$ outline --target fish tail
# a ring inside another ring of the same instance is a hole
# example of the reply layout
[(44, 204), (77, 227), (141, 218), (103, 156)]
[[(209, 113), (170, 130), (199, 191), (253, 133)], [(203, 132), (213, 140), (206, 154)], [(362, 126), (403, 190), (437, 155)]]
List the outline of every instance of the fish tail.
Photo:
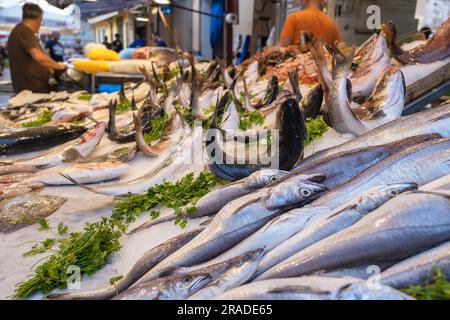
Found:
[(335, 45), (331, 47), (331, 48), (333, 55), (332, 65), (333, 69), (333, 76), (341, 72), (349, 72), (350, 69), (353, 63), (354, 58), (356, 50), (356, 48), (354, 45), (351, 52), (347, 57), (342, 51)]

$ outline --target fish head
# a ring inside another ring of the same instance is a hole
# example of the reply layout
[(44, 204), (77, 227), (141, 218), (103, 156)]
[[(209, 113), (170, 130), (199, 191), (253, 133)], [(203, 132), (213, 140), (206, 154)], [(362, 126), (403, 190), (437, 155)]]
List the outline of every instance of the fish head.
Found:
[(324, 185), (310, 181), (297, 179), (292, 181), (287, 181), (278, 185), (274, 187), (270, 190), (265, 203), (266, 207), (271, 210), (276, 210), (285, 207), (295, 206), (307, 203), (313, 200), (319, 195), (328, 190)]
[(254, 250), (250, 251), (249, 251), (237, 257), (239, 266), (240, 265), (246, 263), (251, 263), (259, 261), (262, 259), (265, 250), (262, 248)]
[(418, 183), (393, 183), (382, 186), (373, 189), (366, 194), (362, 195), (357, 206), (357, 210), (363, 214), (367, 214), (381, 206), (392, 199), (404, 193), (409, 191), (413, 191), (418, 189)]
[(192, 273), (190, 274), (171, 277), (168, 281), (165, 286), (167, 291), (167, 296), (174, 297), (188, 297), (204, 287), (212, 281), (212, 276), (208, 273)]
[(261, 170), (251, 175), (243, 181), (243, 185), (244, 189), (251, 190), (256, 190), (264, 187), (268, 185), (276, 182), (280, 179), (286, 176), (288, 173), (287, 171), (267, 169), (268, 170)]

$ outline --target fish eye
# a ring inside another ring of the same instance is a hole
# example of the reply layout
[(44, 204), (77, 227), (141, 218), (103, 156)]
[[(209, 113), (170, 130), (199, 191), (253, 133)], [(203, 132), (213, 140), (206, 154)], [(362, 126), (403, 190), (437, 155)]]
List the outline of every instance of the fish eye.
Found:
[(300, 194), (304, 197), (306, 198), (311, 196), (312, 194), (311, 190), (307, 189), (300, 189)]
[(272, 176), (269, 178), (270, 182), (275, 182), (279, 179), (275, 176)]
[(182, 283), (185, 284), (190, 284), (188, 283), (192, 282), (193, 278), (190, 276), (185, 276), (184, 278), (183, 276)]
[(398, 196), (399, 195), (399, 191), (397, 190), (391, 190), (390, 193), (391, 196), (394, 197)]
[(244, 256), (243, 261), (246, 262), (250, 261), (252, 259), (252, 255), (250, 254), (248, 254)]

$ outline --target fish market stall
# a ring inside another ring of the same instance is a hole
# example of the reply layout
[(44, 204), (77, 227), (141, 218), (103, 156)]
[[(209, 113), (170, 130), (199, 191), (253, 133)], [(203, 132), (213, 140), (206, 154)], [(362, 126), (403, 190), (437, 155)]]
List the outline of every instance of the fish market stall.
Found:
[[(185, 52), (178, 62), (169, 67), (170, 78), (157, 69), (142, 70), (143, 81), (125, 84), (118, 93), (60, 92), (40, 94), (25, 91), (9, 99), (0, 119), (0, 244), (0, 295), (1, 299), (115, 300), (278, 300), (326, 299), (331, 300), (413, 300), (431, 294), (436, 299), (449, 297), (433, 284), (450, 279), (450, 103), (439, 103), (404, 117), (406, 104), (426, 93), (424, 83), (436, 88), (449, 82), (450, 49), (450, 20), (441, 25), (434, 38), (411, 48), (397, 48), (389, 23), (358, 49), (335, 45), (328, 53), (319, 39), (310, 38), (307, 43), (311, 53), (304, 54), (292, 47), (284, 53), (264, 52), (241, 66), (226, 66), (222, 60), (200, 63)], [(375, 269), (380, 281), (376, 290), (366, 284)], [(312, 290), (290, 290), (291, 285)], [(433, 41), (441, 41), (442, 51)]]

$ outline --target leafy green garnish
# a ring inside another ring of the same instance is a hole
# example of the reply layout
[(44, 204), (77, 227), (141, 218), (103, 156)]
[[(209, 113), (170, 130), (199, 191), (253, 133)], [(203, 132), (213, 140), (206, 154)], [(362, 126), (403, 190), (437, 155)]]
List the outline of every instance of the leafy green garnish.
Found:
[[(18, 299), (26, 298), (39, 291), (47, 294), (56, 288), (63, 289), (67, 288), (69, 277), (68, 271), (70, 267), (77, 266), (82, 274), (92, 275), (103, 267), (107, 262), (108, 256), (120, 250), (120, 239), (132, 222), (144, 212), (163, 206), (174, 209), (178, 216), (176, 222), (181, 226), (185, 226), (187, 222), (181, 208), (185, 205), (189, 207), (186, 213), (191, 214), (195, 212), (195, 203), (221, 181), (210, 173), (201, 173), (196, 179), (192, 173), (175, 183), (165, 182), (148, 190), (146, 194), (131, 196), (124, 200), (118, 202), (114, 210), (111, 218), (103, 218), (101, 222), (87, 225), (83, 232), (71, 234), (69, 238), (61, 240), (59, 250), (44, 263), (36, 268), (34, 276), (28, 280), (17, 285), (14, 298)], [(39, 250), (36, 245), (34, 249)]]
[(33, 127), (38, 127), (43, 125), (51, 121), (53, 114), (52, 112), (48, 110), (43, 110), (45, 111), (41, 112), (37, 119), (37, 120), (32, 121), (28, 122), (22, 124), (22, 127), (28, 128)]
[(75, 266), (79, 268), (82, 274), (92, 275), (105, 265), (110, 254), (116, 252), (121, 248), (119, 240), (124, 231), (124, 225), (110, 219), (103, 219), (102, 221), (94, 224), (89, 224), (85, 227), (84, 232), (71, 234), (69, 238), (60, 241), (59, 251), (52, 256), (44, 263), (35, 269), (35, 275), (28, 280), (17, 285), (14, 297), (17, 299), (26, 298), (39, 291), (48, 294), (55, 288), (66, 289), (71, 276), (68, 272), (69, 268)]
[(165, 115), (154, 117), (151, 121), (152, 128), (151, 132), (144, 134), (144, 138), (147, 144), (151, 144), (157, 141), (159, 141), (163, 138), (165, 130), (167, 126), (169, 118), (167, 114), (163, 114)]
[(172, 208), (176, 215), (181, 218), (176, 223), (182, 225), (186, 220), (182, 213), (182, 207), (189, 205), (194, 205), (198, 200), (209, 192), (215, 186), (219, 183), (219, 179), (211, 173), (201, 173), (196, 179), (192, 173), (175, 183), (167, 181), (148, 190), (146, 194), (140, 195), (131, 195), (126, 199), (118, 202), (113, 211), (113, 219), (122, 220), (129, 224), (135, 221), (135, 219), (145, 212), (152, 211), (152, 217), (159, 217), (159, 212), (153, 209), (160, 207)]
[(125, 277), (121, 276), (114, 276), (116, 277), (112, 277), (109, 282), (111, 282), (109, 283), (113, 286)]
[(442, 271), (443, 270), (438, 270), (436, 275), (434, 278), (432, 283), (430, 283), (418, 286), (412, 286), (409, 288), (403, 290), (405, 293), (419, 300), (450, 300), (450, 282), (446, 280)]
[(92, 94), (91, 94), (85, 93), (87, 94), (83, 94), (77, 98), (82, 101), (87, 101), (87, 102), (91, 101), (92, 97)]
[(32, 246), (32, 250), (23, 254), (24, 257), (29, 257), (37, 255), (41, 253), (47, 252), (48, 250), (52, 249), (57, 240), (53, 239), (47, 239), (44, 241), (40, 242), (41, 246), (42, 247), (38, 247), (38, 244), (36, 244)]
[(131, 102), (127, 100), (121, 101), (123, 102), (118, 103), (117, 108), (117, 114), (121, 114), (126, 112), (130, 110), (131, 110)]
[(68, 227), (61, 223), (58, 226), (58, 234), (61, 236), (65, 235), (66, 233), (67, 235)]
[(51, 228), (48, 222), (45, 218), (42, 218), (38, 220), (38, 222), (40, 226), (39, 231), (45, 231), (50, 229)]
[(255, 126), (259, 125), (263, 125), (265, 120), (264, 116), (258, 111), (250, 112), (252, 111), (244, 111), (239, 114), (240, 122), (240, 129), (245, 131), (250, 129)]
[(307, 122), (307, 128), (308, 138), (306, 142), (305, 141), (305, 146), (308, 146), (312, 144), (315, 140), (320, 138), (327, 132), (329, 128), (325, 122), (324, 121), (322, 117), (319, 117), (315, 119), (308, 119)]

